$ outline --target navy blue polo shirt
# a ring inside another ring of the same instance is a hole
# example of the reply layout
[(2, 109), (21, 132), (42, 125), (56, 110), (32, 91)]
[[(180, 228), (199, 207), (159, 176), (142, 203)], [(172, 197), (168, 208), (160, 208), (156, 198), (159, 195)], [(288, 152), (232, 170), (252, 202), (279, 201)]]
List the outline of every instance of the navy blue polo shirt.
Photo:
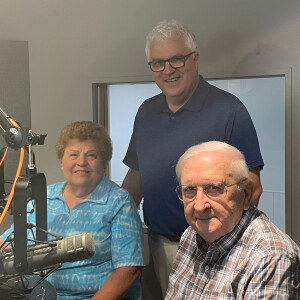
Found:
[(140, 172), (143, 189), (144, 202), (143, 209), (145, 223), (151, 231), (164, 236), (180, 236), (188, 225), (185, 219), (182, 202), (178, 198), (174, 188), (178, 185), (175, 172), (175, 166), (180, 156), (191, 146), (204, 142), (214, 140), (225, 142), (237, 147), (245, 156), (249, 169), (259, 166), (264, 166), (255, 129), (248, 111), (239, 99), (231, 94), (213, 86), (200, 77), (200, 83), (189, 101), (175, 113), (171, 112), (167, 105), (165, 95), (161, 93), (143, 102), (136, 115), (132, 137), (125, 157), (123, 161), (127, 166)]

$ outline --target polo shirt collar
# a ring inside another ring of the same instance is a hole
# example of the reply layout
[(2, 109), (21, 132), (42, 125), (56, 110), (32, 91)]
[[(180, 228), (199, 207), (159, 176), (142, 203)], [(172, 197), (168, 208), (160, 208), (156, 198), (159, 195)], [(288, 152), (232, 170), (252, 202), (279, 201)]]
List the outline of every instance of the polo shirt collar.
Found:
[[(103, 175), (102, 179), (101, 180), (92, 192), (84, 201), (88, 201), (105, 204), (106, 203), (108, 199), (110, 186), (108, 182), (109, 180)], [(50, 200), (55, 199), (59, 199), (63, 200), (63, 190), (65, 186), (67, 183), (67, 181), (62, 181), (64, 182), (59, 182), (56, 189), (49, 192), (48, 193), (47, 198)], [(99, 192), (101, 196), (102, 195), (104, 196), (100, 197), (99, 196)]]
[(190, 98), (183, 106), (181, 109), (183, 109), (191, 111), (199, 111), (204, 103), (207, 96), (210, 88), (210, 84), (205, 81), (201, 75), (199, 75), (200, 80), (198, 85), (192, 96)]
[[(198, 111), (201, 109), (202, 105), (205, 101), (205, 100), (210, 88), (210, 84), (205, 81), (201, 75), (199, 75), (200, 80), (198, 85), (192, 96), (190, 98), (176, 113), (181, 111), (184, 110), (194, 111)], [(172, 113), (169, 108), (166, 101), (166, 96), (162, 93), (157, 96), (158, 98), (157, 104), (155, 108), (154, 109), (156, 113)]]

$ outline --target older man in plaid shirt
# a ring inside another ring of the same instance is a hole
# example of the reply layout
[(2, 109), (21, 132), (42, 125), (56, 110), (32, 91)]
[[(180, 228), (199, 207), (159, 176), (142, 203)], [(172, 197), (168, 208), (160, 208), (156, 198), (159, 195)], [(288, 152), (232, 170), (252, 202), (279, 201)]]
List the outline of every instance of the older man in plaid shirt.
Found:
[(270, 222), (266, 215), (251, 204), (252, 192), (252, 184), (244, 157), (240, 151), (225, 143), (213, 141), (204, 143), (191, 147), (182, 155), (176, 167), (177, 176), (180, 183), (176, 190), (179, 197), (183, 202), (186, 219), (190, 226), (183, 234), (170, 276), (166, 300), (185, 299), (185, 300), (210, 299), (300, 299), (300, 249), (291, 238)]

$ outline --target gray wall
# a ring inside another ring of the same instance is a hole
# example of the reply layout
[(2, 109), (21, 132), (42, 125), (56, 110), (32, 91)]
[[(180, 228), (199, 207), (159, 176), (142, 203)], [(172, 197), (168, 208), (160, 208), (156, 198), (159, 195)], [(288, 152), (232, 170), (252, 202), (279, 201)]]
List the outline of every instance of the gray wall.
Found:
[(287, 88), (287, 93), (291, 98), (291, 120), (288, 125), (287, 146), (287, 165), (293, 165), (287, 171), (286, 177), (290, 188), (287, 192), (293, 198), (288, 208), (288, 217), (292, 219), (293, 224), (290, 231), (294, 239), (300, 244), (300, 203), (298, 199), (300, 192), (299, 175), (300, 159), (298, 153), (300, 149), (298, 134), (300, 127), (300, 75), (299, 71), (300, 63), (300, 2), (289, 0), (155, 0), (148, 1), (136, 0), (0, 0), (0, 40), (24, 40), (29, 42), (29, 58), (32, 128), (35, 132), (48, 134), (45, 145), (36, 148), (38, 170), (46, 174), (49, 184), (61, 178), (59, 165), (54, 154), (54, 145), (61, 128), (69, 122), (84, 119), (92, 119), (91, 90), (91, 83), (105, 81), (124, 81), (151, 78), (144, 56), (144, 42), (147, 32), (159, 21), (164, 18), (176, 18), (187, 24), (195, 33), (199, 42), (200, 60), (199, 65), (202, 74), (209, 77), (232, 76), (265, 75), (281, 72), (291, 74)]
[[(25, 41), (6, 41), (0, 40), (0, 107), (10, 116), (25, 128), (30, 128), (30, 117), (31, 113), (30, 108), (29, 71), (28, 50), (28, 43)], [(12, 181), (15, 177), (16, 172), (20, 155), (20, 151), (9, 149), (5, 158), (4, 165), (4, 176), (6, 181), (8, 180)], [(0, 226), (0, 233), (4, 232), (10, 225), (13, 218), (9, 210)], [(28, 165), (28, 153), (25, 151), (22, 174), (26, 174), (26, 168)], [(5, 148), (7, 145), (4, 137), (2, 136), (3, 131), (0, 136), (0, 148)], [(9, 193), (12, 186), (11, 184), (5, 184), (5, 192)]]

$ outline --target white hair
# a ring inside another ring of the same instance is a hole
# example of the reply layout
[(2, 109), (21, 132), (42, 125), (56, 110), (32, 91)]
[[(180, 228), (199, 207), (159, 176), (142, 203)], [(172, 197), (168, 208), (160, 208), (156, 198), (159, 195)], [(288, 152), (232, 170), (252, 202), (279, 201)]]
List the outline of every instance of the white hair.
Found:
[(186, 47), (192, 51), (196, 51), (197, 45), (196, 39), (193, 33), (182, 23), (176, 20), (172, 20), (168, 21), (167, 20), (163, 20), (157, 24), (147, 36), (146, 40), (146, 44), (145, 51), (148, 62), (149, 60), (150, 55), (149, 50), (150, 44), (154, 39), (159, 40), (163, 40), (168, 39), (172, 36), (174, 35), (181, 36), (184, 38)]
[(232, 159), (231, 164), (231, 168), (232, 176), (239, 180), (245, 179), (250, 177), (248, 168), (245, 159), (244, 155), (236, 148), (226, 143), (218, 141), (209, 141), (193, 146), (186, 150), (184, 154), (180, 157), (176, 166), (176, 175), (179, 183), (181, 179), (182, 167), (185, 160), (191, 157), (199, 154), (203, 152), (221, 151), (225, 154)]

